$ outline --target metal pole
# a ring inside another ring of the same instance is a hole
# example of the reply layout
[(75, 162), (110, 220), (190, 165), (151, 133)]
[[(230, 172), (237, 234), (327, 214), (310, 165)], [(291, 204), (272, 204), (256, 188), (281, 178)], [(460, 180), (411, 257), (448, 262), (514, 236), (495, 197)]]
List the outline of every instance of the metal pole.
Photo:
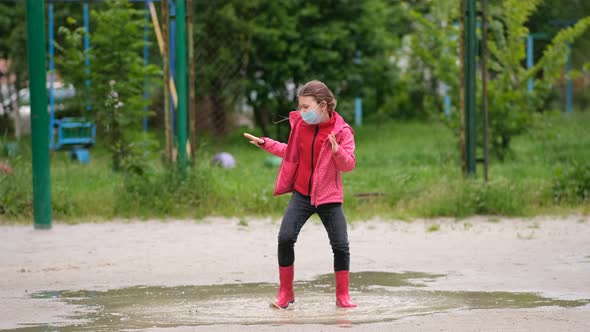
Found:
[(363, 114), (362, 105), (362, 100), (360, 97), (356, 97), (355, 100), (355, 125), (360, 127), (361, 125), (362, 127), (362, 112)]
[[(534, 36), (530, 33), (527, 37), (527, 69), (529, 69), (533, 67), (533, 63), (534, 61), (533, 57), (534, 51)], [(531, 76), (528, 80), (528, 90), (529, 92), (533, 91), (534, 83), (533, 79)]]
[(566, 103), (566, 113), (569, 113), (568, 114), (572, 112), (572, 104), (573, 100), (572, 91), (572, 82), (571, 78), (572, 62), (572, 53), (571, 44), (568, 43), (568, 59), (566, 65), (566, 97), (565, 95)]
[(49, 3), (48, 14), (49, 52), (49, 74), (50, 79), (49, 98), (49, 107), (50, 111), (49, 116), (49, 130), (50, 148), (53, 149), (55, 148), (55, 142), (53, 133), (55, 121), (55, 109), (54, 86), (54, 68), (55, 70), (54, 61), (54, 9), (53, 3)]
[(85, 62), (85, 66), (86, 82), (85, 80), (86, 89), (87, 103), (86, 107), (87, 111), (91, 111), (90, 88), (91, 83), (90, 78), (90, 58), (89, 49), (90, 45), (89, 38), (89, 13), (88, 4), (84, 2), (83, 7), (83, 16), (85, 33), (84, 36), (84, 42)]
[(176, 0), (176, 9), (178, 18), (177, 22), (176, 41), (177, 74), (176, 76), (178, 92), (177, 127), (178, 145), (177, 143), (178, 157), (178, 162), (179, 170), (183, 173), (186, 167), (187, 159), (186, 149), (187, 133), (187, 63), (186, 40), (186, 21), (185, 0)]
[(476, 151), (475, 136), (475, 131), (476, 87), (476, 24), (475, 13), (476, 9), (475, 0), (467, 0), (465, 14), (465, 40), (466, 44), (465, 65), (465, 107), (466, 147), (467, 175), (474, 176), (476, 171), (475, 156)]
[(467, 168), (466, 163), (466, 153), (465, 130), (465, 17), (464, 13), (466, 4), (465, 3), (466, 0), (460, 0), (460, 14), (459, 18), (460, 22), (459, 40), (460, 62), (460, 68), (459, 72), (460, 78), (460, 87), (459, 91), (460, 95), (459, 100), (460, 132), (460, 142), (461, 164), (462, 173), (465, 177)]
[(444, 96), (443, 98), (444, 112), (446, 116), (450, 116), (451, 112), (451, 99), (448, 93), (449, 91), (449, 87), (444, 83), (442, 83), (443, 95)]
[(482, 0), (482, 49), (481, 53), (482, 87), (482, 99), (483, 97), (482, 106), (483, 110), (482, 111), (483, 143), (484, 161), (484, 180), (488, 182), (489, 153), (488, 148), (488, 67), (487, 63), (488, 59), (488, 50), (487, 46), (488, 34), (487, 19), (488, 7), (487, 0)]
[(31, 106), (31, 123), (33, 178), (33, 195), (34, 225), (35, 229), (51, 229), (51, 207), (50, 172), (47, 100), (46, 73), (46, 56), (44, 2), (35, 0), (26, 0), (27, 43)]

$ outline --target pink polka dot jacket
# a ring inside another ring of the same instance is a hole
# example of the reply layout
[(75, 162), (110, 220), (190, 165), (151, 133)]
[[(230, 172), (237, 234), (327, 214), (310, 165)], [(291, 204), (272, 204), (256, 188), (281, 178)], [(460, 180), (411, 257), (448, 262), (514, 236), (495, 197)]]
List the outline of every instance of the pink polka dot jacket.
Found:
[[(316, 206), (328, 203), (343, 203), (343, 191), (341, 173), (351, 171), (355, 168), (356, 159), (354, 153), (355, 147), (353, 130), (338, 113), (334, 112), (332, 116), (336, 117), (332, 133), (333, 133), (339, 146), (337, 152), (333, 154), (330, 142), (327, 138), (322, 144), (312, 177), (311, 195), (311, 204)], [(303, 122), (300, 113), (295, 110), (289, 114), (289, 119), (291, 127), (288, 143), (282, 143), (266, 137), (262, 137), (265, 141), (261, 148), (283, 159), (278, 174), (275, 186), (274, 196), (293, 192), (299, 163), (299, 153), (312, 153), (299, 150), (299, 138), (300, 128)]]

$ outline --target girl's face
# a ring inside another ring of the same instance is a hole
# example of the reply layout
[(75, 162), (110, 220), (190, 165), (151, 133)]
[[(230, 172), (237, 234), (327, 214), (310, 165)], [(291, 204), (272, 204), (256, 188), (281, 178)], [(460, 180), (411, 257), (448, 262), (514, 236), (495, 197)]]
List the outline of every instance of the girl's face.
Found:
[(303, 112), (307, 112), (315, 109), (318, 114), (318, 116), (322, 110), (323, 112), (323, 105), (318, 105), (314, 97), (310, 96), (301, 96), (299, 97), (298, 98), (298, 106), (297, 110)]

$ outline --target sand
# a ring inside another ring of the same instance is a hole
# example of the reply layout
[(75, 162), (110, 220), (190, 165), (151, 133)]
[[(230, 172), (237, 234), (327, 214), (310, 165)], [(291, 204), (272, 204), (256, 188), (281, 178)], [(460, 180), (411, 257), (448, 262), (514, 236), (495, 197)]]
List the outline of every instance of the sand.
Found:
[[(143, 285), (157, 286), (208, 285), (234, 283), (276, 283), (278, 279), (276, 260), (276, 240), (280, 219), (262, 218), (240, 218), (248, 222), (245, 226), (236, 218), (209, 218), (202, 220), (113, 221), (106, 223), (86, 223), (74, 225), (55, 223), (50, 231), (34, 230), (32, 226), (0, 226), (0, 329), (13, 329), (19, 327), (67, 321), (65, 317), (81, 308), (56, 300), (30, 298), (30, 294), (41, 291), (60, 290), (104, 290)], [(428, 289), (446, 291), (529, 292), (556, 299), (567, 300), (590, 299), (590, 216), (571, 216), (527, 219), (479, 217), (460, 220), (446, 219), (404, 221), (392, 220), (374, 220), (354, 222), (348, 226), (351, 248), (351, 271), (371, 271), (396, 272), (413, 271), (445, 275), (427, 284)], [(350, 325), (353, 330), (472, 331), (590, 331), (590, 304), (573, 308), (553, 307), (477, 310), (455, 310), (424, 315), (413, 315), (387, 322)], [(332, 255), (327, 236), (318, 219), (312, 219), (303, 228), (296, 246), (296, 280), (308, 280), (332, 271)], [(182, 326), (166, 329), (174, 331), (221, 330), (230, 331), (253, 330), (258, 331), (275, 330), (277, 326), (245, 326), (228, 324), (211, 326)], [(306, 324), (280, 326), (284, 330), (340, 330), (338, 326)], [(438, 230), (430, 231), (432, 225), (438, 225)]]

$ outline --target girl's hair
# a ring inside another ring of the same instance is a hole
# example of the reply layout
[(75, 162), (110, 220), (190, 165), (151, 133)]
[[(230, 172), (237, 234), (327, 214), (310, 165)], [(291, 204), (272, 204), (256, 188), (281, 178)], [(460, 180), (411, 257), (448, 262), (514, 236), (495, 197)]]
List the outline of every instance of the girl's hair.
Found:
[(300, 88), (297, 95), (298, 97), (305, 96), (309, 96), (314, 98), (319, 105), (323, 101), (325, 101), (327, 106), (328, 112), (331, 114), (336, 108), (337, 102), (333, 94), (329, 88), (321, 81), (313, 80), (314, 81), (307, 82), (304, 86)]

